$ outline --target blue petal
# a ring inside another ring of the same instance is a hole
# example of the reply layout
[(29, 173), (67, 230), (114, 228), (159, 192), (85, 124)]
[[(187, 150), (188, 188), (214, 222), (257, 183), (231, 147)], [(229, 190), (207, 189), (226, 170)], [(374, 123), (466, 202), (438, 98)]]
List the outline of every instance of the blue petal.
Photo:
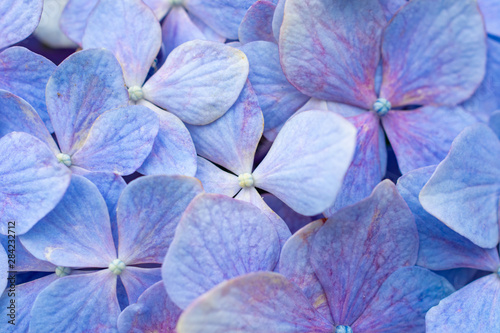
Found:
[(144, 268), (129, 266), (121, 273), (120, 278), (122, 281), (127, 293), (129, 303), (131, 304), (137, 302), (138, 298), (143, 292), (154, 284), (161, 280), (161, 272), (160, 268)]
[(40, 19), (43, 7), (43, 0), (3, 0), (0, 4), (0, 49), (2, 49), (26, 38), (34, 31), (38, 24)]
[(69, 38), (82, 47), (82, 42), (88, 18), (95, 7), (99, 0), (87, 0), (83, 1), (79, 0), (69, 0), (66, 5), (62, 13), (60, 21), (60, 25), (61, 29), (66, 35)]
[(500, 139), (500, 111), (496, 111), (498, 112), (493, 113), (490, 118), (488, 124), (491, 129), (495, 132), (499, 139)]
[(198, 157), (198, 163), (196, 176), (201, 182), (205, 191), (208, 193), (213, 193), (222, 194), (233, 197), (242, 189), (239, 185), (237, 176), (231, 173), (224, 171), (220, 168), (209, 161), (201, 157)]
[(266, 1), (257, 1), (247, 11), (238, 29), (238, 34), (240, 42), (244, 44), (254, 41), (265, 41), (274, 42), (276, 41), (273, 34), (272, 26), (272, 22), (276, 6), (272, 2)]

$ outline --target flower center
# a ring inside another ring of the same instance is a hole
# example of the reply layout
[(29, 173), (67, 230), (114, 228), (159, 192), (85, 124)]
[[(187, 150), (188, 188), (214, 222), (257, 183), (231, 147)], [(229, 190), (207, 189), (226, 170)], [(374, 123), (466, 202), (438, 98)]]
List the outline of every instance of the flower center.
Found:
[(72, 270), (72, 269), (68, 267), (58, 266), (55, 270), (55, 274), (59, 277), (64, 277), (71, 274)]
[(244, 173), (238, 176), (239, 186), (243, 188), (248, 187), (252, 187), (254, 184), (254, 179), (251, 173)]
[(56, 157), (61, 164), (62, 162), (65, 166), (70, 167), (72, 164), (71, 157), (67, 154), (62, 153), (58, 153), (56, 156)]
[(182, 6), (184, 1), (185, 0), (170, 0), (170, 4), (172, 7), (177, 6)]
[(338, 325), (337, 327), (336, 325), (335, 333), (353, 333), (353, 331), (351, 327), (346, 325)]
[(137, 102), (138, 101), (142, 99), (143, 99), (144, 95), (141, 87), (137, 86), (133, 86), (128, 89), (129, 97), (129, 99)]
[(110, 263), (108, 268), (116, 275), (120, 275), (126, 267), (126, 264), (122, 261), (119, 259), (115, 259)]
[(383, 98), (378, 98), (373, 105), (373, 112), (374, 110), (377, 114), (377, 115), (381, 117), (387, 114), (391, 109), (391, 104), (388, 100)]

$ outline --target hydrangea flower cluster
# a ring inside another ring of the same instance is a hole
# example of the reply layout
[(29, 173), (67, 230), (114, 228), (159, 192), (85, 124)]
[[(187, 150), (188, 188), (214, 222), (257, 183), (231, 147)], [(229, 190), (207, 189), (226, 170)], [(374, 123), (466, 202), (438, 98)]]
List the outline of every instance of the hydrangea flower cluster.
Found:
[(500, 0), (0, 0), (0, 280), (0, 332), (149, 332), (206, 333), (235, 332), (397, 333), (500, 332)]

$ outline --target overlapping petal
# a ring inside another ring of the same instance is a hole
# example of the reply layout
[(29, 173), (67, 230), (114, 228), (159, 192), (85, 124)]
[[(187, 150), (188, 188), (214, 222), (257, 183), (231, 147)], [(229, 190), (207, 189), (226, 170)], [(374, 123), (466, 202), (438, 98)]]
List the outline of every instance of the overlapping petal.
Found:
[(4, 48), (20, 41), (26, 38), (34, 31), (38, 24), (40, 19), (43, 7), (43, 0), (4, 0), (0, 5), (0, 49)]

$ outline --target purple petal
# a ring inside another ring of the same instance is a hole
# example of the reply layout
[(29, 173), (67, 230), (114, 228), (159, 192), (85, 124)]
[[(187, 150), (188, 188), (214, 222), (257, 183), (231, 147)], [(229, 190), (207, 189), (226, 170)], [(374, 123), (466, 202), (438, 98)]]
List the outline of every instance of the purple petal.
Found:
[(118, 331), (121, 333), (144, 332), (154, 332), (175, 333), (175, 327), (182, 310), (175, 305), (168, 296), (166, 292), (162, 281), (156, 283), (146, 290), (139, 298), (136, 304), (132, 304), (122, 311), (118, 319)]
[(61, 16), (60, 23), (61, 30), (66, 34), (66, 36), (72, 40), (80, 46), (81, 46), (88, 18), (95, 7), (99, 0), (87, 0), (83, 1), (79, 0), (69, 0), (64, 9)]
[(71, 158), (74, 165), (91, 171), (110, 172), (127, 175), (131, 174), (139, 168), (150, 153), (155, 139), (158, 132), (158, 118), (154, 112), (143, 106), (136, 105), (112, 110), (106, 112), (97, 118), (89, 132), (87, 137), (82, 147), (76, 151)]
[[(47, 260), (55, 265), (69, 267), (107, 267), (116, 257), (116, 252), (112, 237), (109, 217), (106, 204), (95, 185), (84, 177), (73, 175), (69, 186), (64, 196), (57, 206), (27, 233), (21, 237), (21, 241), (28, 251), (41, 260)], [(91, 226), (91, 232), (89, 232), (88, 226)]]
[(299, 214), (294, 211), (280, 200), (273, 195), (269, 193), (264, 193), (262, 197), (264, 201), (269, 207), (273, 211), (280, 217), (284, 220), (291, 232), (293, 234), (300, 229), (311, 222), (315, 220), (315, 218)]
[(16, 221), (16, 235), (24, 234), (37, 222), (57, 205), (63, 196), (70, 182), (71, 174), (70, 170), (58, 161), (45, 143), (28, 134), (19, 132), (11, 132), (0, 139), (0, 188), (0, 215), (6, 217), (0, 226), (0, 233), (8, 234), (8, 221)]
[(494, 132), (486, 126), (481, 124), (477, 124), (467, 128), (454, 140), (449, 154), (438, 166), (435, 172), (420, 193), (420, 201), (425, 210), (446, 224), (450, 228), (479, 246), (489, 248), (495, 247), (499, 241), (499, 213), (498, 208), (500, 185), (500, 142)]
[(18, 42), (26, 38), (34, 31), (38, 24), (40, 19), (43, 7), (43, 0), (3, 0), (0, 4), (0, 49), (2, 49)]
[(161, 280), (161, 268), (144, 268), (129, 266), (121, 273), (120, 277), (127, 292), (128, 300), (130, 304), (136, 303), (139, 297), (143, 292), (154, 284)]
[(313, 308), (298, 287), (288, 281), (281, 275), (269, 272), (260, 272), (245, 275), (222, 283), (198, 299), (180, 316), (176, 331), (188, 333), (201, 332), (208, 333), (225, 332), (229, 333), (244, 332), (289, 332), (304, 333), (308, 332), (323, 333), (329, 333), (334, 331), (334, 327)]
[(437, 4), (432, 0), (411, 1), (401, 9), (385, 29), (382, 46), (383, 70), (383, 79), (380, 96), (390, 101), (393, 107), (412, 104), (425, 105), (455, 105), (469, 98), (477, 88), (484, 77), (486, 61), (486, 41), (482, 19), (476, 2), (465, 0), (443, 0)]
[(493, 0), (478, 0), (478, 4), (486, 26), (486, 31), (490, 34), (497, 36), (500, 36), (500, 23), (498, 19), (500, 15), (500, 5), (497, 1)]
[(236, 101), (244, 85), (248, 75), (248, 61), (243, 52), (220, 43), (196, 40), (184, 43), (171, 52), (163, 66), (144, 85), (143, 90), (145, 99), (173, 113), (186, 123), (197, 125), (202, 125), (210, 123), (222, 116)]
[(265, 41), (274, 42), (276, 41), (273, 34), (272, 26), (272, 22), (276, 6), (271, 2), (262, 0), (254, 3), (247, 11), (238, 29), (238, 34), (240, 42), (244, 44), (254, 41)]
[(121, 67), (112, 54), (104, 50), (86, 50), (75, 53), (62, 62), (48, 81), (46, 93), (47, 101), (47, 108), (62, 152), (66, 154), (71, 155), (82, 146), (94, 121), (104, 112), (128, 104), (128, 94), (124, 85)]
[(277, 264), (280, 248), (278, 236), (273, 225), (263, 212), (252, 204), (215, 194), (202, 194), (193, 200), (185, 212), (177, 228), (174, 239), (164, 260), (162, 268), (162, 276), (167, 292), (176, 305), (184, 309), (195, 299), (223, 281), (251, 272), (262, 271), (272, 271)]
[(113, 0), (101, 0), (89, 16), (83, 39), (83, 48), (105, 48), (113, 53), (122, 67), (125, 81), (128, 87), (142, 86), (151, 66), (161, 47), (161, 27), (153, 12), (140, 0), (117, 1)]
[(241, 189), (239, 185), (237, 176), (231, 173), (224, 171), (220, 168), (209, 161), (201, 157), (198, 157), (197, 162), (197, 171), (195, 177), (201, 181), (205, 192), (210, 193), (223, 194), (233, 198)]
[(118, 203), (117, 211), (119, 238), (118, 254), (120, 259), (128, 264), (153, 263), (161, 264), (173, 237), (175, 229), (182, 214), (192, 199), (202, 191), (199, 181), (193, 177), (179, 176), (146, 176), (138, 179), (129, 184), (123, 192)]
[(491, 274), (469, 284), (443, 300), (437, 306), (430, 309), (426, 316), (426, 328), (427, 332), (444, 333), (466, 331), (473, 328), (479, 332), (496, 332), (500, 331), (500, 285), (498, 282), (499, 277), (495, 274)]
[(476, 122), (474, 118), (460, 107), (435, 107), (429, 106), (410, 111), (391, 111), (381, 119), (387, 136), (395, 153), (399, 168), (403, 174), (418, 168), (437, 164), (445, 158), (455, 137), (466, 127)]
[(174, 49), (183, 43), (194, 40), (206, 40), (205, 36), (191, 20), (188, 14), (184, 8), (179, 6), (176, 6), (171, 9), (168, 14), (162, 25), (162, 40), (165, 47), (165, 53), (168, 54)]
[(142, 0), (155, 14), (158, 20), (161, 20), (167, 13), (171, 7), (171, 3), (170, 1), (160, 0)]
[(448, 296), (454, 292), (453, 286), (444, 278), (426, 269), (418, 267), (405, 267), (398, 270), (387, 278), (368, 307), (354, 324), (352, 328), (355, 333), (371, 333), (394, 332), (417, 333), (423, 332), (425, 327), (425, 314), (432, 307), (438, 304), (440, 300)]
[(49, 131), (53, 131), (45, 103), (45, 90), (47, 82), (55, 69), (55, 65), (49, 60), (22, 47), (12, 47), (7, 49), (0, 54), (0, 61), (2, 65), (0, 68), (0, 88), (8, 91), (24, 99), (35, 109), (43, 120)]
[(370, 109), (377, 98), (374, 89), (374, 78), (380, 55), (379, 51), (381, 40), (382, 31), (386, 24), (383, 8), (377, 0), (343, 2), (339, 1), (319, 0), (304, 1), (300, 0), (288, 0), (285, 7), (284, 19), (281, 28), (279, 44), (280, 48), (281, 62), (286, 76), (295, 87), (305, 94), (316, 98), (339, 102), (365, 108)]
[(385, 180), (376, 187), (371, 196), (334, 214), (317, 232), (312, 245), (310, 260), (327, 296), (334, 323), (351, 326), (367, 307), (384, 281), (395, 271), (401, 267), (414, 265), (417, 259), (418, 243), (418, 234), (413, 215), (391, 181)]
[(338, 192), (355, 150), (355, 128), (346, 120), (332, 112), (324, 111), (305, 111), (294, 116), (283, 126), (267, 155), (254, 172), (255, 186), (272, 193), (297, 212), (303, 215), (317, 215), (333, 203)]

